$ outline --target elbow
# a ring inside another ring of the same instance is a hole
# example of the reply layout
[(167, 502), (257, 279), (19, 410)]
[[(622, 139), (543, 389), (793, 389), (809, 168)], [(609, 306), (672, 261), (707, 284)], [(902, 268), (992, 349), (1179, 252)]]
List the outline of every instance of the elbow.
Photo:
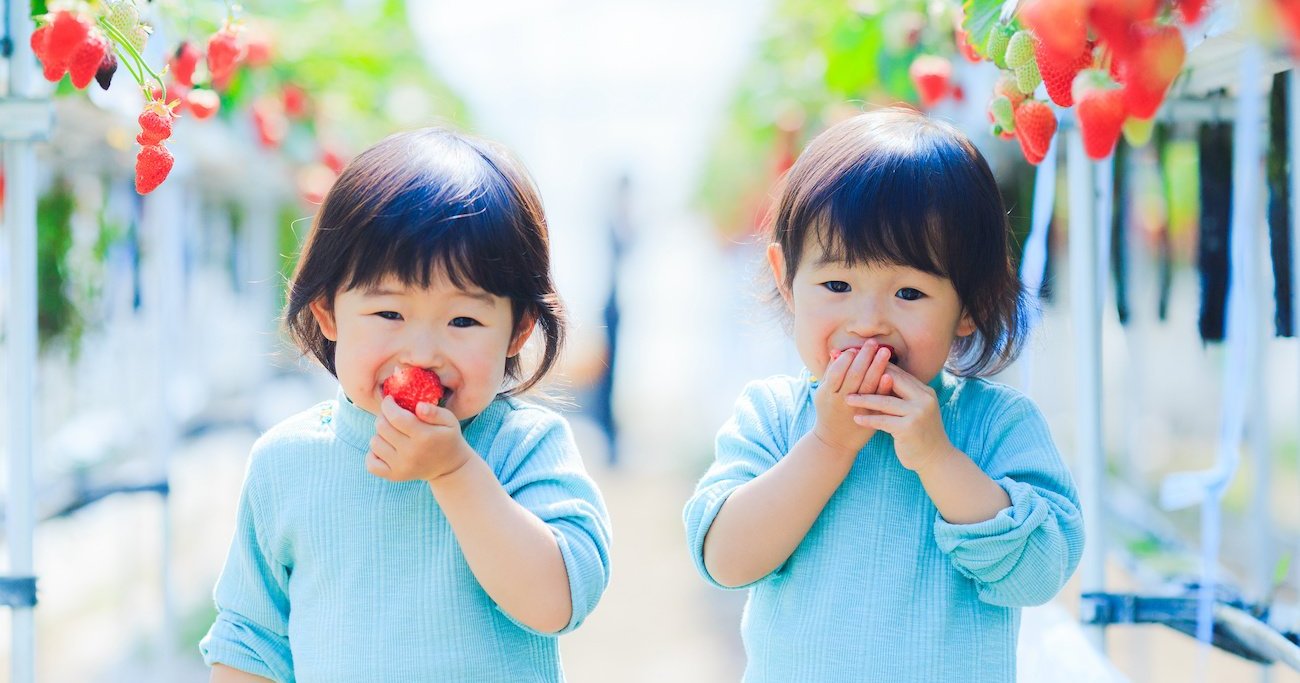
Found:
[(758, 577), (751, 577), (741, 568), (721, 557), (719, 552), (711, 552), (708, 544), (706, 543), (703, 555), (703, 565), (710, 578), (722, 587), (731, 589), (743, 587), (755, 581)]
[(529, 628), (543, 634), (554, 635), (559, 634), (571, 623), (573, 611), (571, 605), (565, 604), (526, 617), (518, 617), (519, 621)]

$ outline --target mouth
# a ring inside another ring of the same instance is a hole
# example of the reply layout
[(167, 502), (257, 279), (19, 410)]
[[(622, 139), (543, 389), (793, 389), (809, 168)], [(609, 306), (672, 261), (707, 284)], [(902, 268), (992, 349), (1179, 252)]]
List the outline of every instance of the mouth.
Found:
[[(894, 347), (890, 345), (885, 345), (881, 344), (877, 349), (882, 348), (888, 349), (889, 353), (888, 363), (899, 365), (899, 358)], [(832, 350), (829, 355), (831, 363), (833, 362), (848, 349), (859, 350), (863, 347), (847, 347), (845, 348)]]

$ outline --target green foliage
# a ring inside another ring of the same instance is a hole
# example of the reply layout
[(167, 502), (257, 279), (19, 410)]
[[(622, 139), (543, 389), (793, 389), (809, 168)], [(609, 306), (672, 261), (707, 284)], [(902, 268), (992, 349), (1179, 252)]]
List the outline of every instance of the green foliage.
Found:
[(69, 294), (70, 277), (68, 256), (73, 244), (72, 217), (75, 206), (73, 194), (66, 182), (60, 180), (55, 182), (50, 191), (37, 200), (37, 290), (38, 336), (42, 348), (59, 339), (67, 339), (75, 346), (83, 329), (83, 320)]
[(968, 41), (973, 45), (981, 46), (985, 45), (993, 28), (998, 23), (1004, 2), (1000, 0), (965, 0), (962, 6), (963, 10), (963, 17), (962, 28), (968, 33)]

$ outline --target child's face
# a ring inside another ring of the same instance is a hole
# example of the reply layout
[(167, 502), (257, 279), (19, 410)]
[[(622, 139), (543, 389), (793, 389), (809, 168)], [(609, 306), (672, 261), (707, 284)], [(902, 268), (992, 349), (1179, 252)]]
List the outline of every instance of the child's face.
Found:
[(956, 338), (974, 333), (975, 326), (963, 312), (957, 292), (948, 279), (909, 267), (890, 265), (847, 265), (841, 262), (822, 262), (823, 255), (814, 241), (812, 249), (806, 244), (790, 290), (784, 284), (785, 260), (778, 243), (769, 245), (768, 258), (778, 285), (794, 317), (795, 346), (803, 362), (816, 377), (824, 374), (833, 352), (874, 342), (895, 349), (891, 361), (923, 382), (929, 382), (941, 372)]
[(503, 386), (506, 359), (517, 354), (532, 331), (531, 321), (526, 321), (518, 335), (512, 327), (511, 300), (476, 289), (454, 288), (445, 278), (436, 278), (428, 289), (405, 285), (390, 276), (373, 290), (355, 289), (338, 292), (331, 312), (322, 300), (311, 304), (311, 309), (326, 338), (335, 342), (335, 371), (346, 394), (356, 405), (373, 414), (379, 414), (383, 381), (403, 366), (416, 366), (436, 372), (447, 392), (444, 404), (459, 420), (469, 418), (484, 410)]

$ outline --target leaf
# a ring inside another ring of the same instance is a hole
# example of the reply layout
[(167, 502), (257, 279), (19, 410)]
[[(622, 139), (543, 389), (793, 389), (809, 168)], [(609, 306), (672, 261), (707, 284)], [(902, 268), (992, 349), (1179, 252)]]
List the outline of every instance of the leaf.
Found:
[(999, 22), (1005, 0), (963, 0), (963, 17), (962, 27), (968, 34), (968, 42), (972, 45), (982, 46), (986, 44), (993, 27)]

